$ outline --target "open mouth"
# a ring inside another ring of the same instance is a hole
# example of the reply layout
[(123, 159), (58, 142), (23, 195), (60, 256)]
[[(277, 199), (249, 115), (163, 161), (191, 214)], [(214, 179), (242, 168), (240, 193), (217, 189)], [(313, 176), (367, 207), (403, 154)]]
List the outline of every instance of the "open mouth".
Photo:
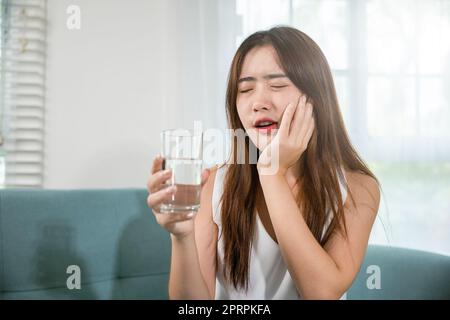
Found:
[(258, 131), (266, 132), (269, 131), (276, 129), (278, 129), (278, 123), (276, 122), (268, 121), (264, 121), (259, 123), (255, 126)]

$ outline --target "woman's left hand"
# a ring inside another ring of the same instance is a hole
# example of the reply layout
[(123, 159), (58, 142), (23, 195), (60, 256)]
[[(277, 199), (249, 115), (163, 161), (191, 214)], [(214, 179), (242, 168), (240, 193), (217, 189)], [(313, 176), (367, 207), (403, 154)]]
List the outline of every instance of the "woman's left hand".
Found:
[(307, 148), (315, 127), (312, 104), (306, 101), (306, 96), (302, 95), (296, 104), (290, 103), (286, 108), (282, 117), (281, 123), (277, 133), (270, 143), (265, 147), (258, 160), (257, 166), (259, 174), (266, 175), (285, 175), (289, 167), (293, 166)]

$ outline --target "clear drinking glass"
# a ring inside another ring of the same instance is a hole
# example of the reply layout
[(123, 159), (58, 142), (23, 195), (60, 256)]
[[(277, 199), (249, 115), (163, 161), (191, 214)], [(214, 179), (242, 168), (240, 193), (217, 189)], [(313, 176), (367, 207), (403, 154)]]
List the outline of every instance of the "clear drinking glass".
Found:
[(161, 134), (161, 153), (164, 159), (163, 164), (163, 170), (168, 169), (172, 169), (172, 177), (166, 184), (166, 188), (176, 184), (177, 190), (170, 199), (163, 202), (160, 207), (160, 213), (167, 213), (197, 212), (200, 205), (201, 179), (203, 148), (203, 133), (190, 130), (174, 129), (176, 130), (164, 130)]

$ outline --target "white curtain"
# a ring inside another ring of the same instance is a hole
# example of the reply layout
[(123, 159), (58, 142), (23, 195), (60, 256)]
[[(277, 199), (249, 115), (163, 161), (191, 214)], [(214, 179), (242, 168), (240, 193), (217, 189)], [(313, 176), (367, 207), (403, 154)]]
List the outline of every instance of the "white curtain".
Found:
[(237, 0), (237, 13), (242, 16), (243, 32), (237, 39), (238, 43), (252, 32), (279, 24), (289, 24), (307, 33), (317, 42), (324, 52), (333, 71), (341, 107), (350, 136), (360, 153), (380, 180), (383, 192), (379, 215), (372, 234), (371, 243), (389, 244), (450, 254), (450, 119), (450, 0), (400, 0), (396, 1), (372, 0)]
[[(234, 51), (235, 40), (237, 35), (235, 5), (234, 1), (220, 0), (216, 1), (200, 0), (173, 0), (166, 2), (167, 10), (172, 18), (167, 23), (167, 30), (161, 30), (168, 35), (164, 44), (166, 54), (164, 64), (168, 68), (165, 80), (167, 87), (167, 105), (173, 107), (167, 109), (167, 117), (171, 122), (170, 126), (182, 126), (195, 120), (202, 120), (204, 127), (225, 127), (223, 114), (224, 110), (224, 93), (228, 70)], [(173, 111), (178, 115), (174, 119), (170, 117), (174, 116)]]
[(166, 11), (171, 13), (172, 18), (167, 23), (167, 30), (163, 30), (169, 35), (166, 39), (164, 50), (165, 54), (164, 65), (166, 66), (164, 99), (163, 128), (192, 128), (195, 121), (201, 122), (204, 131), (220, 130), (220, 140), (213, 140), (212, 136), (204, 137), (211, 142), (221, 143), (220, 152), (209, 153), (205, 160), (205, 167), (225, 161), (227, 149), (225, 139), (225, 130), (227, 126), (225, 110), (225, 97), (226, 85), (230, 64), (236, 48), (236, 38), (241, 32), (240, 20), (236, 12), (234, 1), (224, 0), (211, 1), (207, 0), (173, 0), (166, 3)]

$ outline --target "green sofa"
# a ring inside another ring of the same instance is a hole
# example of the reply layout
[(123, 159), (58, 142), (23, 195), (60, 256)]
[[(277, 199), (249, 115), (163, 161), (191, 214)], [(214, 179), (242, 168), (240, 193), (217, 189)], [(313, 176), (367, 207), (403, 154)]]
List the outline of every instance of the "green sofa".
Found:
[[(170, 257), (170, 236), (156, 222), (146, 203), (147, 191), (142, 189), (87, 190), (7, 190), (0, 190), (0, 299), (167, 299), (167, 285)], [(347, 295), (347, 299), (450, 299), (450, 257), (421, 251), (381, 246), (370, 246), (360, 272)], [(367, 267), (377, 265), (381, 271), (380, 289), (368, 289), (367, 282), (371, 274), (367, 272)], [(78, 266), (80, 271), (81, 289), (68, 289), (67, 283), (74, 273), (68, 266)]]

